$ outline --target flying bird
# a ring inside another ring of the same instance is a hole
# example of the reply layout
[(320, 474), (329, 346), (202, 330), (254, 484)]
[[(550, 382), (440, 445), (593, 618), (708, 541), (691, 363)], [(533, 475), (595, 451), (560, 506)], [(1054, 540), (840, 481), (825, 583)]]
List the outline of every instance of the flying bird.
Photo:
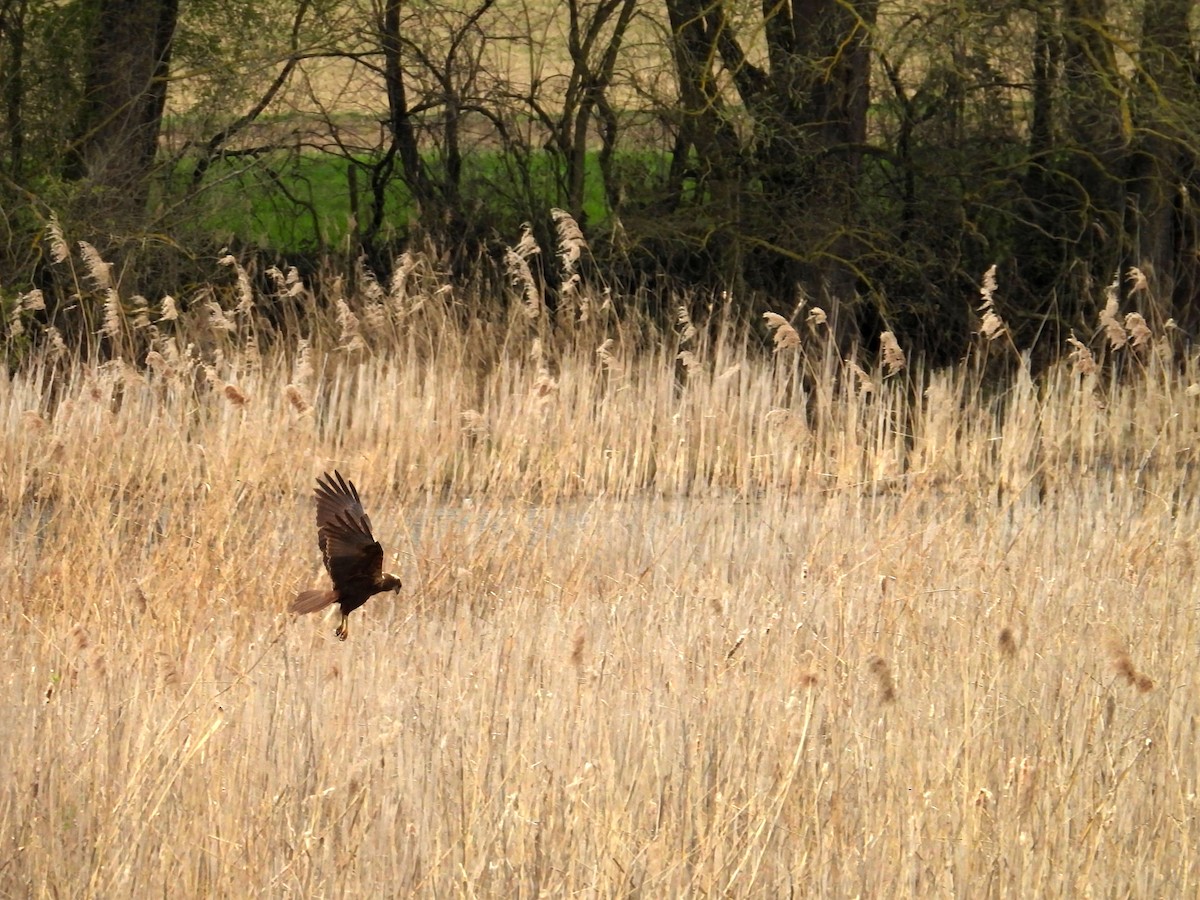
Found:
[(370, 521), (363, 508), (356, 487), (335, 470), (334, 474), (325, 473), (318, 479), (315, 494), (318, 543), (333, 586), (331, 590), (310, 590), (301, 592), (289, 606), (291, 613), (302, 614), (319, 611), (336, 603), (340, 606), (341, 620), (335, 632), (340, 641), (348, 637), (347, 621), (349, 613), (363, 605), (372, 595), (388, 591), (398, 591), (401, 586), (400, 577), (383, 572), (383, 549), (372, 535)]

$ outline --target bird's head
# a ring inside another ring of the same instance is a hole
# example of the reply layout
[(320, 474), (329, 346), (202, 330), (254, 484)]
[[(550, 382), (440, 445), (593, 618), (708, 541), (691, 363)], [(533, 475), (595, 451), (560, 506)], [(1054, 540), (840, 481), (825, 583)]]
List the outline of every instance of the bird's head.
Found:
[(382, 577), (380, 583), (381, 588), (385, 591), (397, 592), (401, 589), (402, 585), (401, 579), (397, 576), (386, 572)]

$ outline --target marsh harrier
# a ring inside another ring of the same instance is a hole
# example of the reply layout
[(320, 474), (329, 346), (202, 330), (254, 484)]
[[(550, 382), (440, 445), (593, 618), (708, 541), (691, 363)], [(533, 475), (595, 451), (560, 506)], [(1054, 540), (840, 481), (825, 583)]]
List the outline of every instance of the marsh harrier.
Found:
[(343, 642), (348, 636), (347, 621), (350, 612), (360, 607), (374, 594), (401, 589), (401, 581), (397, 576), (383, 572), (383, 549), (372, 535), (370, 523), (353, 482), (346, 481), (336, 469), (332, 476), (326, 473), (318, 479), (315, 494), (318, 543), (333, 586), (331, 590), (309, 590), (300, 593), (290, 605), (289, 611), (299, 614), (320, 611), (335, 603), (340, 606), (341, 620), (334, 633)]

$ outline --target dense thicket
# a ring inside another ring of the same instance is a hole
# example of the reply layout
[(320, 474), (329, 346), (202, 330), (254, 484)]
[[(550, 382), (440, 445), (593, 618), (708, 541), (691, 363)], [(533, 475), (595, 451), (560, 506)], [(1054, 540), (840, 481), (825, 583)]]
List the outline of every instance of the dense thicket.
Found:
[[(213, 277), (213, 254), (226, 245), (246, 261), (285, 259), (352, 275), (359, 257), (384, 274), (396, 252), (414, 242), (441, 249), (448, 267), (465, 269), (491, 257), (529, 221), (545, 247), (552, 243), (551, 207), (568, 209), (587, 229), (596, 265), (617, 283), (704, 285), (729, 291), (735, 304), (789, 306), (805, 295), (823, 303), (844, 341), (890, 329), (937, 359), (955, 356), (979, 321), (971, 305), (984, 271), (998, 265), (998, 303), (1021, 346), (1060, 347), (1069, 330), (1093, 320), (1115, 278), (1129, 310), (1188, 332), (1199, 326), (1200, 251), (1195, 207), (1200, 105), (1193, 5), (1187, 0), (1008, 0), (946, 4), (920, 0), (796, 0), (757, 4), (736, 0), (480, 0), (476, 2), (173, 0), (0, 0), (0, 301), (9, 320), (19, 295), (40, 289), (48, 320), (71, 308), (73, 280), (50, 255), (46, 228), (55, 216), (69, 240), (87, 240), (110, 262), (120, 297), (181, 295)], [(337, 211), (313, 189), (312, 160), (336, 162)], [(235, 206), (253, 199), (254, 216), (305, 228), (243, 229)]]

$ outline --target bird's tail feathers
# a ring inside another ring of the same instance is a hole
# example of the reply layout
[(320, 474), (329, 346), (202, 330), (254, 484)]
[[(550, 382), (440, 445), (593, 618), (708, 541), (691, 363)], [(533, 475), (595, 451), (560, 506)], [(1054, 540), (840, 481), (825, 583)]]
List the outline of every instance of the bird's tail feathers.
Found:
[(296, 614), (303, 614), (320, 611), (336, 602), (338, 598), (336, 591), (332, 590), (308, 590), (300, 593), (292, 602), (289, 607), (289, 611)]

